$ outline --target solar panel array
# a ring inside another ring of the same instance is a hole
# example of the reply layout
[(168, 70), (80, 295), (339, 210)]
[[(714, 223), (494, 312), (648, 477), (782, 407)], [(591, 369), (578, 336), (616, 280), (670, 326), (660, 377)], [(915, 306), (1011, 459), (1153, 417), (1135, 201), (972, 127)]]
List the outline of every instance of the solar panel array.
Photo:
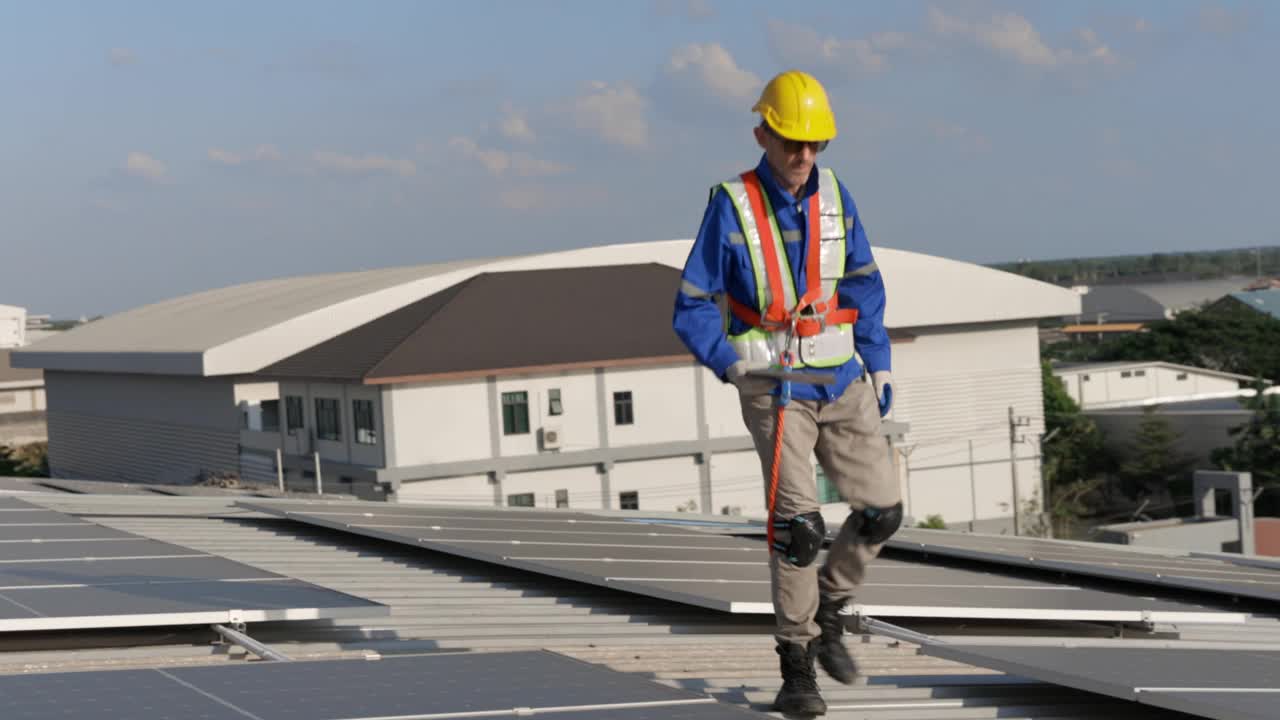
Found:
[(247, 566), (221, 557), (111, 529), (12, 497), (0, 497), (0, 631), (52, 630), (373, 616), (389, 614), (387, 606)]
[[(568, 511), (374, 506), (366, 503), (238, 501), (237, 505), (312, 524), (629, 592), (734, 613), (773, 614), (767, 554), (762, 540), (723, 536), (687, 527), (662, 525)], [(854, 611), (873, 616), (1026, 619), (1128, 622), (1243, 622), (1246, 616), (1192, 604), (1017, 577), (1013, 575), (878, 558), (858, 592)]]
[(1111, 548), (1099, 543), (1072, 543), (1023, 537), (967, 534), (906, 528), (889, 540), (888, 546), (896, 549), (940, 556), (999, 563), (1003, 565), (1053, 570), (1077, 575), (1137, 582), (1150, 585), (1210, 592), (1226, 595), (1274, 601), (1280, 601), (1280, 571), (1263, 566), (1212, 558)]
[(766, 716), (717, 702), (712, 697), (670, 687), (545, 651), (498, 653), (447, 653), (366, 660), (282, 662), (162, 669), (104, 671), (0, 676), (5, 720), (99, 720), (104, 717), (137, 720), (349, 720), (535, 716), (539, 718), (643, 720), (747, 720)]
[(968, 644), (926, 641), (921, 647), (927, 654), (1168, 709), (1223, 720), (1274, 720), (1280, 713), (1280, 651), (1259, 649), (1246, 651), (1190, 647), (1152, 646), (1090, 646), (1082, 647)]

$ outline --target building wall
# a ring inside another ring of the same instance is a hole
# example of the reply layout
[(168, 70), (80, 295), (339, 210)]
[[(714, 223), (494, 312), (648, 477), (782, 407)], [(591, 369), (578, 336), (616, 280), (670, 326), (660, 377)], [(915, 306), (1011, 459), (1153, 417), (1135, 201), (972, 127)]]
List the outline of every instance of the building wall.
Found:
[(743, 515), (761, 517), (766, 514), (763, 470), (758, 454), (753, 450), (743, 452), (719, 453), (711, 456), (712, 500), (711, 513), (716, 514)]
[[(382, 396), (378, 388), (346, 383), (282, 382), (279, 387), (279, 433), (269, 435), (277, 436), (285, 453), (296, 456), (305, 456), (318, 451), (322, 463), (330, 462), (340, 465), (374, 467), (384, 466), (385, 430), (386, 424), (382, 407)], [(317, 422), (316, 399), (333, 399), (338, 401), (339, 415), (339, 431), (337, 440), (320, 439), (316, 436)], [(375, 442), (370, 444), (356, 442), (353, 402), (356, 398), (373, 402)], [(292, 433), (288, 430), (287, 399), (292, 396), (302, 398), (304, 428)]]
[(33, 411), (24, 413), (0, 413), (0, 445), (14, 446), (37, 442), (46, 441), (48, 437), (47, 416), (44, 411)]
[(26, 344), (26, 309), (10, 306), (0, 305), (0, 348), (13, 348), (20, 347)]
[[(979, 519), (1009, 517), (1012, 513), (1013, 488), (1009, 440), (1009, 407), (1017, 417), (1027, 417), (1027, 424), (1017, 429), (1028, 441), (1016, 445), (1019, 501), (1023, 502), (1041, 492), (1037, 440), (1044, 429), (1038, 333), (1033, 323), (1010, 324), (913, 330), (915, 340), (894, 347), (895, 408), (891, 419), (911, 424), (896, 457), (907, 513), (920, 521), (937, 513), (949, 524), (968, 520)], [(970, 462), (970, 441), (974, 448)]]
[(389, 459), (397, 466), (412, 466), (483, 459), (491, 456), (489, 393), (486, 382), (482, 379), (448, 383), (418, 383), (392, 386), (390, 390), (390, 408), (386, 416), (387, 431), (395, 435), (389, 441), (394, 448), (394, 457)]
[(493, 486), (487, 474), (454, 477), (403, 483), (397, 496), (400, 501), (444, 505), (473, 506), (494, 504), (494, 493)]
[(610, 508), (620, 509), (620, 496), (627, 491), (638, 493), (639, 510), (668, 512), (692, 508), (691, 512), (701, 512), (700, 471), (691, 456), (616, 463), (609, 472), (611, 495)]
[(501, 505), (510, 505), (510, 496), (528, 493), (534, 494), (535, 508), (556, 508), (556, 490), (567, 490), (569, 507), (579, 509), (600, 509), (604, 507), (602, 500), (602, 477), (595, 466), (512, 473), (507, 474), (501, 484)]
[(1079, 370), (1056, 371), (1056, 375), (1061, 378), (1069, 394), (1083, 407), (1110, 402), (1137, 401), (1160, 397), (1181, 396), (1235, 391), (1239, 389), (1239, 382), (1233, 379), (1154, 365), (1121, 369)]
[(227, 379), (49, 371), (44, 375), (48, 402), (49, 456), (52, 476), (134, 482), (190, 482), (202, 471), (232, 472), (238, 469), (239, 418), (231, 382)]
[[(692, 440), (698, 438), (697, 415), (697, 397), (695, 386), (697, 369), (690, 363), (672, 367), (637, 369), (609, 369), (604, 372), (607, 434), (609, 446), (614, 447)], [(614, 397), (616, 392), (631, 392), (635, 423), (621, 426), (615, 422)]]
[[(505, 456), (531, 455), (540, 452), (540, 430), (555, 428), (561, 432), (561, 452), (600, 448), (596, 393), (596, 375), (594, 371), (586, 370), (551, 374), (514, 376), (495, 379), (495, 402), (485, 423), (486, 431), (491, 421), (499, 436), (500, 455)], [(528, 404), (529, 432), (509, 435), (503, 432), (503, 416), (502, 403), (503, 393), (526, 393)], [(549, 398), (552, 389), (560, 390), (563, 414), (550, 415)], [(485, 456), (489, 456), (487, 444)]]

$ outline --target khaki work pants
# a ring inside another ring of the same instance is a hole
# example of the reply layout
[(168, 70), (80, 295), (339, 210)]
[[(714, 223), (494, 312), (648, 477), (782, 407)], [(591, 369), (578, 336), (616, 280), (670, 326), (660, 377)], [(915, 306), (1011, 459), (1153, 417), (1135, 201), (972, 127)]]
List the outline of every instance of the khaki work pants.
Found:
[[(833, 402), (791, 400), (786, 409), (775, 511), (780, 520), (819, 510), (811, 458), (815, 454), (826, 474), (853, 510), (869, 506), (888, 507), (899, 502), (901, 494), (893, 470), (887, 441), (882, 434), (878, 403), (872, 383), (864, 376)], [(884, 544), (870, 545), (856, 541), (846, 524), (833, 542), (821, 567), (816, 560), (806, 567), (796, 567), (778, 553), (770, 552), (771, 585), (777, 626), (776, 641), (804, 644), (821, 634), (814, 619), (820, 597), (831, 600), (850, 600), (863, 579), (867, 564), (878, 555)], [(749, 378), (739, 386), (742, 414), (762, 462), (767, 507), (775, 441), (773, 431), (777, 415), (772, 381)], [(788, 542), (788, 532), (779, 530), (774, 534), (777, 541)]]

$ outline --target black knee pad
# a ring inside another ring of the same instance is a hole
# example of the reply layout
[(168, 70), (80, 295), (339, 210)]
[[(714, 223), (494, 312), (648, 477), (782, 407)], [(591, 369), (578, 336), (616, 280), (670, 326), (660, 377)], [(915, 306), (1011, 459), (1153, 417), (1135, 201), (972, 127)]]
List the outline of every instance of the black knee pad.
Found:
[(859, 511), (852, 511), (846, 519), (845, 524), (851, 526), (855, 540), (861, 542), (872, 545), (880, 544), (888, 539), (900, 528), (903, 517), (903, 505), (901, 501), (896, 504), (885, 508), (869, 506)]
[(773, 547), (790, 562), (798, 567), (806, 567), (815, 560), (822, 546), (826, 531), (822, 515), (817, 511), (798, 515), (788, 520), (776, 519), (772, 523), (775, 531), (787, 531), (789, 535), (789, 542), (785, 544), (775, 539)]

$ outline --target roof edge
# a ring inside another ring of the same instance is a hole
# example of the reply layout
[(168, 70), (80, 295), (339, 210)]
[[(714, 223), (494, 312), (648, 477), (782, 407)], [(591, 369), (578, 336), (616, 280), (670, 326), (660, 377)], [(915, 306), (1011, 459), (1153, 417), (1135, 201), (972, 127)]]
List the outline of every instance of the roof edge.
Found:
[(496, 376), (500, 377), (525, 374), (538, 374), (562, 371), (601, 368), (648, 367), (661, 365), (680, 364), (694, 361), (694, 357), (690, 354), (684, 355), (660, 356), (611, 360), (599, 360), (502, 368), (490, 368), (443, 373), (375, 378), (365, 378), (364, 385), (382, 385), (425, 382), (448, 381)]

